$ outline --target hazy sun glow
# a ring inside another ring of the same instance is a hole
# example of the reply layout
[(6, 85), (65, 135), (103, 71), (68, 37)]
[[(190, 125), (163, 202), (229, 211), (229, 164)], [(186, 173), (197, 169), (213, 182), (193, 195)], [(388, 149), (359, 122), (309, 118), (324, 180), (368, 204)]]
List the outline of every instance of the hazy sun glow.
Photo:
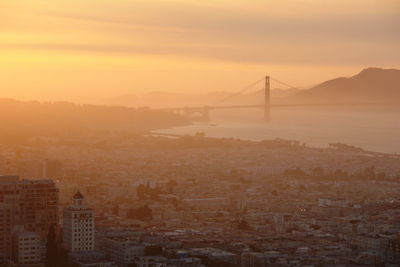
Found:
[(307, 86), (328, 78), (354, 73), (361, 68), (369, 66), (397, 67), (400, 60), (400, 6), (397, 0), (277, 0), (273, 1), (251, 0), (228, 1), (224, 0), (203, 1), (187, 0), (170, 1), (162, 0), (52, 0), (23, 0), (19, 1), (1, 1), (0, 6), (0, 50), (1, 96), (25, 99), (54, 100), (68, 100), (84, 102), (94, 102), (100, 99), (129, 93), (136, 94), (157, 90), (180, 91), (205, 91), (232, 90), (267, 73), (299, 86)]

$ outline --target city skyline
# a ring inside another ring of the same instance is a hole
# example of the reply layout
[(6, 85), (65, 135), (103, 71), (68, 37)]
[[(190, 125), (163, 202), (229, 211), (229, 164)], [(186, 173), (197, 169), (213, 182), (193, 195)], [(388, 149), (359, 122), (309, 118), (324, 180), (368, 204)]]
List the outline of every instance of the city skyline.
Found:
[(40, 0), (0, 1), (0, 267), (195, 267), (400, 266), (400, 0)]

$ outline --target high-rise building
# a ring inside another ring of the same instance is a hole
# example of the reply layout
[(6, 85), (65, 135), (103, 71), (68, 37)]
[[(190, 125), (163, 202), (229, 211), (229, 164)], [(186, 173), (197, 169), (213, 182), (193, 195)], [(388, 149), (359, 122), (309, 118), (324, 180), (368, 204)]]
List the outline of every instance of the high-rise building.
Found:
[(14, 235), (13, 241), (13, 254), (14, 262), (18, 264), (18, 266), (31, 266), (40, 264), (42, 260), (43, 245), (40, 235), (36, 233), (30, 232), (19, 232)]
[(63, 217), (63, 244), (64, 248), (70, 252), (93, 251), (95, 242), (94, 237), (94, 213), (93, 209), (86, 207), (83, 195), (78, 191), (73, 197), (73, 205), (64, 208)]
[(11, 260), (12, 250), (11, 238), (12, 234), (13, 214), (12, 205), (8, 204), (0, 203), (0, 266), (2, 266), (6, 264)]
[(102, 240), (102, 251), (111, 259), (119, 265), (117, 266), (125, 267), (132, 263), (136, 257), (144, 256), (145, 245), (140, 243), (135, 240), (133, 240), (128, 237), (116, 236), (111, 237), (107, 237)]
[(12, 227), (19, 225), (25, 231), (34, 232), (38, 233), (43, 240), (46, 236), (51, 225), (58, 225), (58, 202), (59, 192), (54, 182), (50, 180), (20, 180), (18, 176), (0, 176), (0, 203), (3, 203), (11, 205), (13, 217), (13, 222)]

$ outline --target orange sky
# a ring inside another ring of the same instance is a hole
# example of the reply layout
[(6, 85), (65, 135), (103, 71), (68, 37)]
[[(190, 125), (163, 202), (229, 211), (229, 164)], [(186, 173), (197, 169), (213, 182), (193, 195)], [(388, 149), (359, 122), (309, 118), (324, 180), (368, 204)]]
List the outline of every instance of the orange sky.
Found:
[(65, 100), (81, 102), (92, 102), (125, 94), (141, 94), (152, 91), (201, 92), (220, 90), (234, 90), (267, 74), (297, 86), (308, 86), (336, 76), (349, 76), (368, 66), (389, 67), (400, 67), (400, 5), (398, 0), (229, 0), (51, 0), (26, 0), (10, 1), (0, 0), (0, 97), (47, 100)]

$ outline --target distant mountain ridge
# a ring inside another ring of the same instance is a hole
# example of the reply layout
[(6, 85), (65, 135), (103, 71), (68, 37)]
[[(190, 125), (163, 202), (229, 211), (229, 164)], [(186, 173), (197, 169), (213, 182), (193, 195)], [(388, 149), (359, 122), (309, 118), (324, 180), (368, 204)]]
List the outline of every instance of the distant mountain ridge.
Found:
[[(345, 104), (354, 103), (400, 104), (400, 70), (395, 69), (367, 68), (352, 77), (341, 77), (329, 80), (321, 83), (308, 89), (275, 89), (271, 90), (271, 102), (278, 104), (282, 103), (286, 104), (309, 103), (341, 103)], [(211, 92), (202, 94), (162, 92), (151, 92), (142, 96), (130, 95), (126, 95), (104, 100), (103, 104), (119, 105), (135, 107), (140, 107), (147, 106), (156, 108), (161, 107), (199, 106), (214, 105), (230, 105), (263, 104), (264, 98), (264, 93), (262, 89), (257, 91), (248, 93), (237, 96), (223, 102), (219, 103), (219, 100), (229, 97), (233, 92)]]
[[(102, 104), (109, 105), (118, 105), (134, 107), (141, 107), (148, 106), (153, 108), (164, 107), (198, 106), (217, 105), (226, 105), (232, 104), (236, 105), (245, 104), (263, 104), (264, 98), (264, 90), (257, 90), (257, 91), (234, 97), (226, 101), (219, 103), (222, 99), (228, 98), (233, 92), (219, 91), (200, 94), (192, 93), (180, 93), (156, 91), (145, 94), (141, 96), (130, 94), (103, 100)], [(286, 97), (291, 96), (301, 91), (297, 89), (271, 89), (271, 95), (272, 99), (282, 99)]]
[(400, 70), (394, 69), (370, 68), (366, 68), (359, 73), (351, 77), (342, 77), (326, 81), (307, 90), (298, 93), (285, 99), (284, 102), (293, 103), (371, 103), (394, 104), (400, 104)]
[(186, 125), (191, 122), (190, 120), (176, 114), (155, 110), (114, 106), (86, 105), (79, 105), (67, 102), (52, 102), (22, 101), (0, 98), (0, 119), (2, 127), (0, 131), (0, 143), (9, 143), (26, 141), (36, 136), (63, 137), (71, 138), (75, 136), (89, 135), (93, 132), (144, 132), (150, 130)]

